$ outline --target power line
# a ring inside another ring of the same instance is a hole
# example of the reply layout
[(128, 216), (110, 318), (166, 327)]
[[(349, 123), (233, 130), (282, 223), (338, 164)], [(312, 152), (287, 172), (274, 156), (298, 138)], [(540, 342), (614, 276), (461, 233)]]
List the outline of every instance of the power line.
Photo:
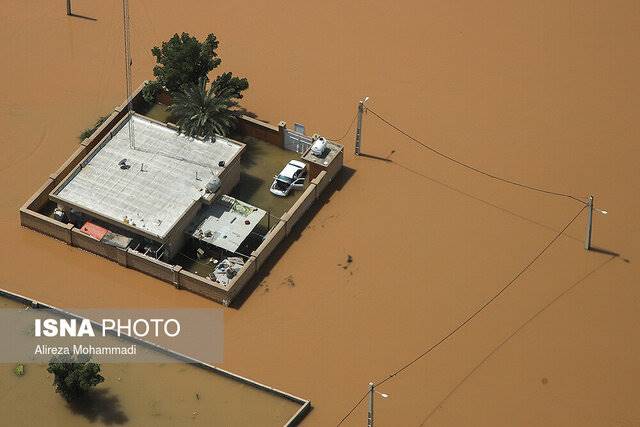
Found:
[(364, 394), (351, 409), (339, 422), (336, 427), (339, 427), (353, 412), (362, 402), (367, 396), (369, 394), (369, 390), (367, 390)]
[(435, 413), (456, 391), (464, 383), (501, 348), (526, 327), (535, 319), (562, 298), (566, 296), (585, 280), (609, 263), (615, 259), (618, 255), (612, 254), (603, 262), (591, 270), (554, 298), (513, 331), (495, 347), (470, 371), (462, 379), (456, 386), (451, 389), (447, 395), (429, 412), (420, 425), (422, 427)]
[(587, 206), (583, 206), (579, 211), (564, 227), (561, 231), (557, 233), (553, 239), (549, 241), (541, 251), (522, 269), (502, 288), (471, 315), (450, 332), (429, 348), (411, 361), (407, 363), (384, 379), (376, 383), (376, 386), (380, 385), (402, 372), (443, 343), (472, 320), (494, 301), (533, 265), (568, 228), (578, 217)]
[(349, 126), (344, 134), (341, 138), (333, 138), (327, 137), (327, 139), (328, 139), (335, 142), (339, 142), (343, 140), (343, 139), (347, 137), (353, 127), (354, 124), (357, 116), (357, 113), (356, 113), (353, 118)]
[(369, 107), (367, 107), (367, 111), (372, 113), (377, 118), (403, 135), (421, 146), (440, 156), (461, 166), (493, 179), (531, 190), (547, 194), (569, 198), (586, 205), (586, 202), (577, 197), (570, 194), (552, 191), (528, 185), (509, 179), (500, 177), (491, 173), (482, 170), (471, 165), (458, 160), (424, 143), (384, 118)]
[[(455, 334), (482, 312), (487, 307), (493, 302), (525, 273), (551, 246), (569, 227), (587, 207), (585, 204), (577, 213), (563, 228), (560, 232), (557, 233), (554, 238), (549, 241), (512, 279), (495, 294), (462, 322), (443, 337), (439, 341), (432, 345), (416, 357), (379, 381), (375, 383), (375, 387), (383, 384), (407, 369), (434, 350)], [(351, 414), (363, 400), (364, 395), (356, 404), (342, 419), (338, 424), (339, 427)]]

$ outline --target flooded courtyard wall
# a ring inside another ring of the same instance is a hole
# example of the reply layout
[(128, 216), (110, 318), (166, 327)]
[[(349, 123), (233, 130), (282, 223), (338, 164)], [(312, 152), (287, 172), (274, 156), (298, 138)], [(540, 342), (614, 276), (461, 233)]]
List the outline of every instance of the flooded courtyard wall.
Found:
[[(185, 289), (225, 305), (230, 304), (250, 280), (279, 243), (286, 237), (319, 196), (317, 187), (324, 189), (342, 167), (343, 157), (341, 151), (308, 186), (274, 228), (268, 232), (260, 246), (253, 251), (238, 274), (225, 286), (214, 281), (182, 269), (179, 265), (173, 265), (138, 253), (131, 249), (124, 250), (104, 243), (82, 232), (71, 224), (58, 221), (39, 212), (49, 200), (49, 195), (87, 156), (92, 154), (124, 117), (127, 111), (127, 102), (117, 108), (102, 125), (97, 128), (48, 180), (20, 209), (20, 220), (22, 225), (50, 236), (76, 247), (106, 258), (124, 267), (135, 269), (172, 284), (179, 289)], [(241, 116), (239, 131), (242, 136), (258, 137), (275, 145), (282, 141), (284, 124), (279, 128), (246, 116)], [(223, 185), (218, 193), (225, 194), (238, 184), (240, 177), (240, 155), (237, 155), (221, 174)], [(179, 239), (173, 239), (173, 244), (181, 244), (186, 238), (182, 230), (185, 224), (189, 223), (201, 208), (199, 202), (195, 201), (176, 226), (173, 234), (179, 235)], [(131, 97), (132, 103), (141, 102), (142, 84)]]

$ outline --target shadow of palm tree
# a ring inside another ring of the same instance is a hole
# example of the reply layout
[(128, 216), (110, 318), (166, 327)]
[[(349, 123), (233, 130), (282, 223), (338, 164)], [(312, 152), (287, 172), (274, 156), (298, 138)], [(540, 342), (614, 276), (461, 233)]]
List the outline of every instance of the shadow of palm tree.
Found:
[(122, 411), (120, 402), (118, 397), (110, 393), (109, 388), (91, 389), (85, 396), (68, 403), (68, 407), (76, 414), (80, 415), (86, 418), (90, 423), (99, 422), (106, 425), (119, 425), (127, 423), (129, 420), (126, 414)]

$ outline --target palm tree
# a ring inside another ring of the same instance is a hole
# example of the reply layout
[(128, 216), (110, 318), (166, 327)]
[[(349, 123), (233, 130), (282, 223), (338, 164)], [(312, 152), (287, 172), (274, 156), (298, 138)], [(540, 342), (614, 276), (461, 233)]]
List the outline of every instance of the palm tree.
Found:
[(242, 112), (236, 99), (242, 98), (241, 92), (249, 87), (247, 80), (233, 77), (231, 73), (225, 73), (220, 76), (207, 88), (207, 80), (201, 77), (197, 83), (183, 85), (181, 90), (173, 94), (173, 103), (168, 109), (176, 119), (180, 132), (190, 137), (201, 137), (207, 140), (215, 141), (216, 135), (226, 136), (234, 129), (238, 119)]

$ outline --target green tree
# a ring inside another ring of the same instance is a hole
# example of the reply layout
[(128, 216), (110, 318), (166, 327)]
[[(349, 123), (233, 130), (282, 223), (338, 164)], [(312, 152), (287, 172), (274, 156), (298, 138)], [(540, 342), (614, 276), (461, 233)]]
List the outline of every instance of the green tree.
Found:
[(154, 101), (160, 87), (164, 87), (171, 92), (179, 91), (183, 85), (197, 83), (201, 77), (205, 78), (210, 71), (220, 65), (221, 61), (216, 52), (219, 42), (214, 34), (209, 34), (202, 43), (197, 38), (186, 33), (175, 34), (166, 42), (162, 43), (161, 47), (155, 47), (150, 51), (156, 59), (157, 65), (152, 69), (156, 78), (155, 83), (151, 82), (145, 86), (143, 96), (148, 103)]
[(100, 365), (96, 363), (90, 362), (88, 357), (80, 357), (76, 360), (71, 357), (59, 356), (55, 356), (51, 360), (46, 371), (54, 375), (54, 379), (53, 384), (56, 388), (56, 392), (61, 394), (68, 402), (72, 401), (82, 396), (93, 387), (104, 381), (104, 377), (100, 373)]
[(202, 76), (196, 84), (185, 85), (181, 91), (174, 94), (173, 103), (168, 109), (176, 119), (181, 133), (191, 137), (198, 136), (208, 140), (215, 140), (216, 133), (225, 137), (235, 128), (238, 118), (242, 113), (237, 100), (242, 98), (242, 92), (248, 88), (249, 84), (246, 78), (235, 77), (230, 73), (224, 73), (216, 78), (207, 89), (207, 80)]

